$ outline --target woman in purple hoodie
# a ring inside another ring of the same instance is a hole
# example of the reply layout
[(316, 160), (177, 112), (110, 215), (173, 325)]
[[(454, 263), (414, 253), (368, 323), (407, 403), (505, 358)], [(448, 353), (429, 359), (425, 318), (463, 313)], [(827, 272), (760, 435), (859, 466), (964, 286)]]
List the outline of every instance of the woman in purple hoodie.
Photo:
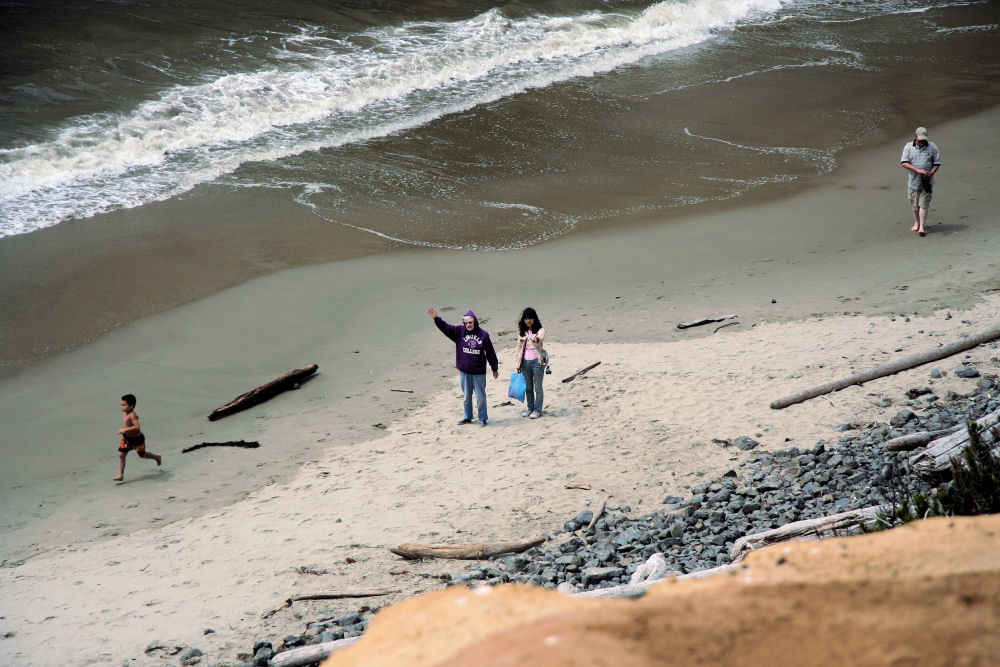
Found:
[(464, 417), (457, 423), (462, 424), (472, 423), (473, 418), (472, 399), (473, 391), (477, 397), (478, 418), (481, 426), (486, 426), (488, 420), (486, 396), (485, 392), (487, 364), (491, 367), (494, 379), (498, 378), (498, 359), (488, 333), (479, 326), (479, 320), (471, 309), (464, 314), (462, 325), (450, 325), (440, 318), (433, 307), (429, 307), (427, 311), (434, 321), (439, 330), (456, 344), (456, 366), (460, 373), (461, 384), (464, 394)]

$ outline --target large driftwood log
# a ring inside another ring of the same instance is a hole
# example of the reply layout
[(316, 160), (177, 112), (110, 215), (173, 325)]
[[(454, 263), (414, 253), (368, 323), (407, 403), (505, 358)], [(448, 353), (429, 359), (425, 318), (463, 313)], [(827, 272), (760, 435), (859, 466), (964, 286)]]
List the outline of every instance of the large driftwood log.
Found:
[(910, 451), (925, 446), (932, 441), (965, 428), (964, 426), (960, 425), (947, 429), (916, 433), (906, 435), (891, 439), (883, 443), (883, 446), (890, 451)]
[(601, 364), (601, 360), (582, 369), (577, 371), (570, 376), (563, 379), (561, 383), (567, 383), (583, 375), (592, 369)]
[(735, 314), (722, 315), (724, 316), (708, 317), (687, 322), (680, 323), (676, 325), (678, 329), (684, 329), (715, 322), (719, 322), (739, 317)]
[[(909, 459), (913, 469), (922, 475), (933, 475), (942, 473), (951, 468), (953, 459), (961, 461), (963, 450), (969, 443), (969, 435), (966, 427), (950, 435), (945, 436), (934, 441), (925, 449), (911, 454)], [(1000, 444), (992, 430), (1000, 424), (1000, 411), (996, 411), (975, 421), (982, 428), (981, 439), (983, 444), (990, 447), (995, 452), (1000, 450)]]
[(306, 646), (298, 647), (279, 653), (271, 658), (268, 664), (272, 667), (303, 667), (317, 663), (324, 660), (335, 651), (351, 646), (359, 640), (361, 636), (358, 636)]
[(987, 342), (1000, 338), (1000, 327), (972, 336), (933, 350), (901, 359), (865, 372), (860, 373), (772, 401), (769, 406), (773, 409), (780, 409), (806, 400), (851, 386), (860, 384), (918, 366), (945, 358)]
[(400, 592), (399, 589), (386, 590), (384, 589), (370, 589), (365, 590), (299, 595), (289, 597), (279, 605), (261, 615), (262, 619), (269, 617), (278, 611), (291, 605), (294, 601), (313, 600), (321, 600), (353, 598), (375, 597), (388, 595)]
[(793, 540), (815, 539), (836, 531), (851, 534), (860, 532), (860, 524), (876, 520), (878, 514), (889, 512), (890, 508), (883, 506), (872, 506), (844, 512), (829, 516), (793, 522), (775, 529), (748, 535), (736, 540), (730, 550), (731, 562), (735, 564), (741, 561), (750, 551), (776, 543)]
[(208, 417), (211, 422), (234, 413), (247, 409), (272, 398), (278, 394), (290, 389), (296, 389), (300, 383), (318, 371), (318, 365), (314, 364), (308, 367), (289, 371), (268, 383), (262, 385), (235, 398), (226, 404), (213, 411)]
[(545, 542), (547, 538), (539, 536), (527, 540), (487, 543), (447, 544), (443, 543), (429, 544), (406, 543), (390, 549), (391, 552), (407, 559), (435, 558), (477, 560), (508, 553), (519, 553)]

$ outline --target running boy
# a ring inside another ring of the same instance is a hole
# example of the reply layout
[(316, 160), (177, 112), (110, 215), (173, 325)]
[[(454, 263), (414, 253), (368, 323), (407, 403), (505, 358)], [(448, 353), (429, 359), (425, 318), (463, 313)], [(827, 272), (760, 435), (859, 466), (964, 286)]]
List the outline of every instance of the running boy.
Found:
[(120, 468), (119, 475), (112, 481), (122, 481), (127, 455), (130, 450), (135, 449), (139, 457), (152, 459), (156, 461), (157, 466), (161, 466), (162, 456), (146, 452), (145, 437), (141, 431), (138, 417), (134, 410), (136, 403), (136, 397), (130, 393), (121, 397), (121, 409), (124, 414), (124, 426), (118, 432), (122, 439), (119, 449)]

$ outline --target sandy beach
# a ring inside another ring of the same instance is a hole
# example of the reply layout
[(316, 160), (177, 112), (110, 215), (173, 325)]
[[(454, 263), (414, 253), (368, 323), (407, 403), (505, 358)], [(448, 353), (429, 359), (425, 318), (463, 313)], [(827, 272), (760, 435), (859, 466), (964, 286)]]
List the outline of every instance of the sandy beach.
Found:
[[(837, 424), (887, 421), (897, 408), (883, 404), (916, 385), (965, 392), (973, 385), (951, 373), (962, 362), (997, 372), (996, 349), (987, 347), (780, 411), (767, 408), (771, 399), (1000, 325), (1000, 235), (986, 141), (1000, 119), (998, 109), (931, 128), (944, 156), (926, 238), (911, 233), (898, 141), (849, 154), (837, 170), (774, 202), (744, 198), (665, 225), (639, 217), (612, 232), (589, 232), (513, 252), (404, 251), (278, 272), (126, 326), (91, 344), (0, 381), (0, 419), (8, 457), (0, 474), (0, 664), (162, 664), (143, 650), (153, 643), (201, 648), (205, 664), (235, 663), (255, 637), (299, 631), (307, 609), (355, 610), (358, 601), (301, 603), (262, 622), (258, 616), (292, 594), (369, 587), (401, 589), (378, 606), (442, 585), (434, 576), (460, 571), (461, 562), (403, 563), (386, 548), (405, 541), (481, 541), (550, 534), (580, 510), (604, 502), (639, 513), (658, 508), (663, 497), (726, 472), (743, 454), (712, 442), (749, 434), (768, 449), (834, 439)], [(456, 426), (460, 398), (452, 350), (424, 313), (430, 305), (454, 323), (468, 307), (477, 311), (501, 352), (501, 379), (488, 385), (491, 419), (489, 427)], [(530, 422), (519, 418), (520, 405), (504, 405), (520, 308), (535, 306), (547, 329), (555, 372), (546, 381), (546, 417)], [(319, 363), (319, 377), (257, 408), (211, 424), (205, 417), (213, 408), (291, 368)], [(163, 467), (130, 457), (123, 484), (115, 484), (119, 395), (134, 392), (151, 451), (164, 455)], [(677, 330), (676, 323), (728, 312), (738, 314), (737, 326)], [(259, 440), (257, 450), (179, 450), (201, 441)], [(558, 380), (598, 360), (602, 365), (570, 384)], [(946, 376), (929, 379), (934, 366)]]

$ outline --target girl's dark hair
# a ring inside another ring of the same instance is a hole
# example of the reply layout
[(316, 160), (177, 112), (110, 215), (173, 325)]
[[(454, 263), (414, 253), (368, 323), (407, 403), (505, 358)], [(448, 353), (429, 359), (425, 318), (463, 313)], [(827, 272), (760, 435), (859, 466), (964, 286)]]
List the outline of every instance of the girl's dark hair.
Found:
[(132, 394), (126, 394), (121, 397), (121, 400), (125, 400), (126, 404), (134, 408), (136, 404), (136, 397)]
[(531, 328), (532, 333), (536, 333), (543, 327), (535, 310), (531, 306), (524, 309), (521, 315), (518, 323), (519, 333), (522, 335), (526, 334), (528, 328), (523, 321), (527, 318), (532, 318), (534, 322)]

